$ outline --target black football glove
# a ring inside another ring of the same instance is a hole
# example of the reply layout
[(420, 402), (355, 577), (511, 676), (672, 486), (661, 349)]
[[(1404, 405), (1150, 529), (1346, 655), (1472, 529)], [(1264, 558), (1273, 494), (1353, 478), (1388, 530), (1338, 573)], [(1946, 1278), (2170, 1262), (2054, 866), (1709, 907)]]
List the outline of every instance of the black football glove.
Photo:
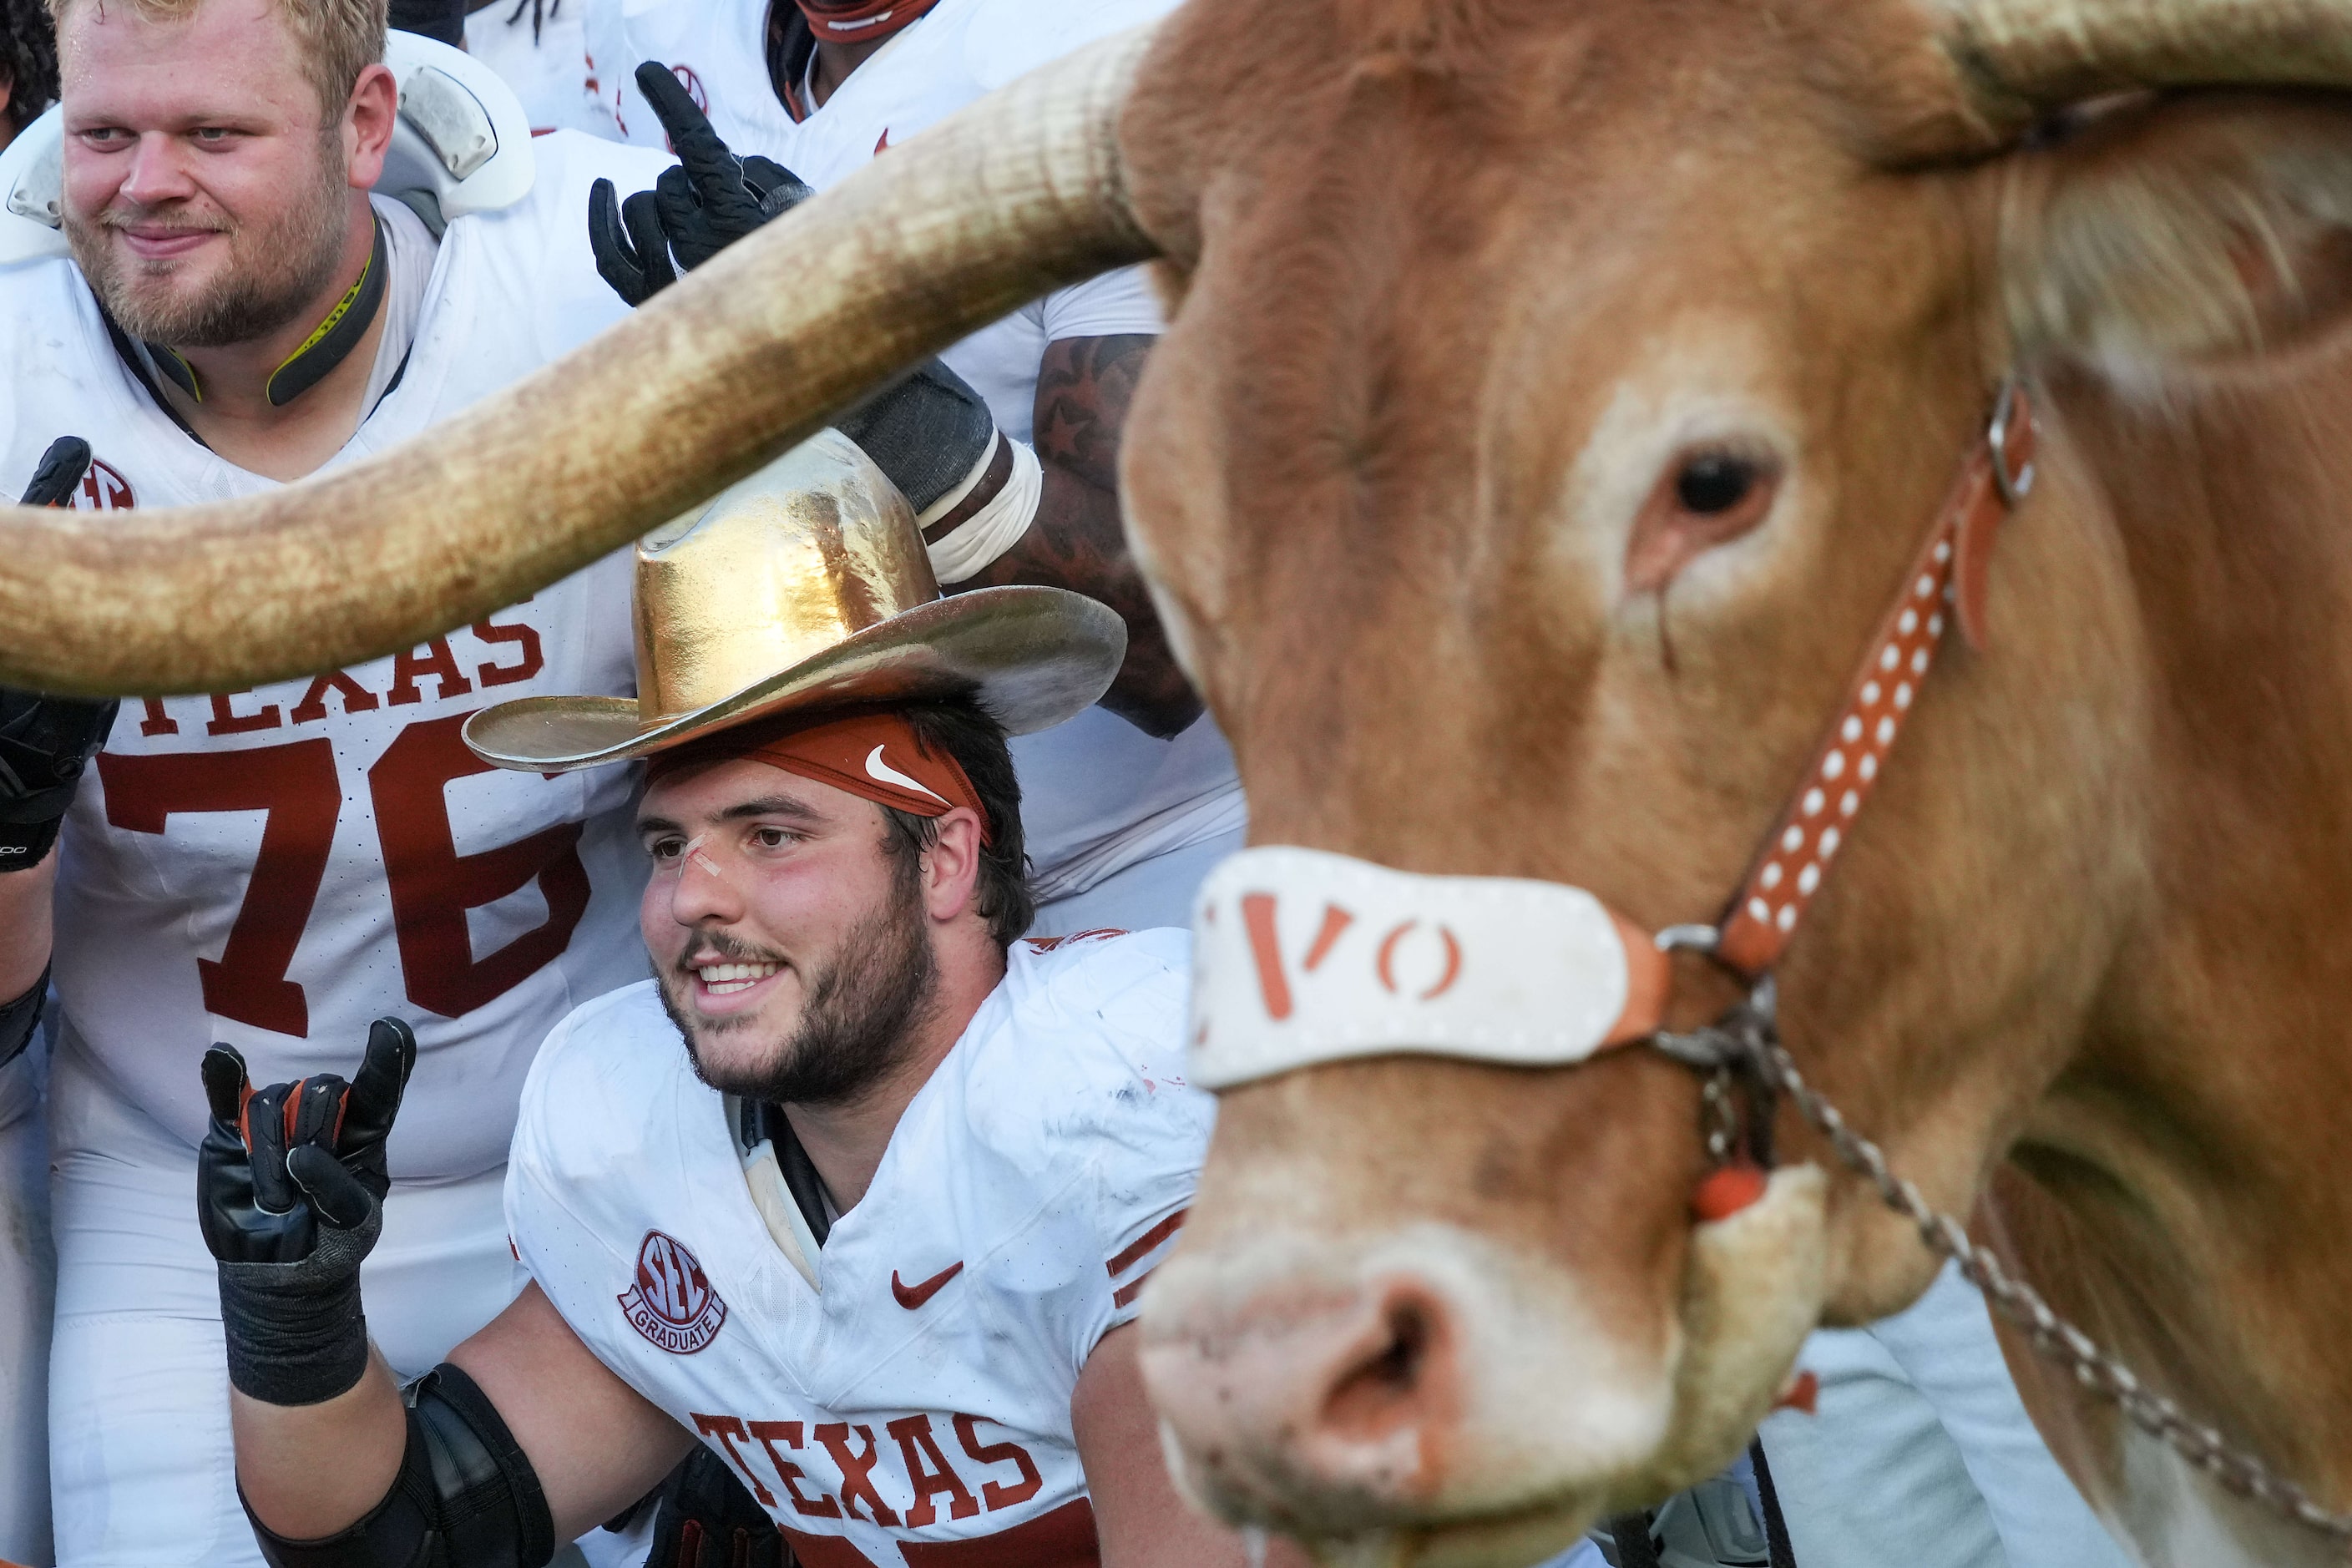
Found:
[(254, 1091), (241, 1054), (217, 1044), (205, 1055), (201, 1070), (212, 1121), (199, 1151), (198, 1215), (203, 1237), (217, 1261), (229, 1374), (234, 1386), (257, 1400), (284, 1406), (317, 1404), (344, 1392), (360, 1381), (369, 1355), (359, 1288), (359, 1267), (380, 1236), (383, 1202), (389, 1184), (384, 1146), (415, 1058), (415, 1037), (405, 1023), (387, 1017), (373, 1024), (362, 1065), (352, 1081), (324, 1074)]
[[(0, 687), (0, 874), (29, 869), (46, 858), (72, 801), (79, 779), (110, 731), (119, 703), (48, 696)], [(61, 505), (81, 481), (92, 458), (89, 443), (78, 437), (61, 437), (47, 448), (21, 504), (45, 507)]]
[(658, 1511), (646, 1568), (782, 1568), (787, 1560), (782, 1538), (770, 1517), (723, 1460), (709, 1447), (698, 1443), (667, 1479), (656, 1496)]
[[(681, 163), (662, 173), (653, 192), (638, 192), (616, 205), (612, 182), (599, 179), (591, 191), (590, 239), (601, 276), (633, 307), (813, 194), (792, 172), (762, 157), (737, 158), (671, 71), (652, 60), (638, 67), (635, 80), (669, 137)], [(942, 362), (935, 359), (836, 421), (837, 426), (861, 447), (920, 513), (962, 481), (993, 449), (998, 432), (983, 398)]]
[(658, 62), (647, 61), (635, 74), (640, 90), (660, 122), (681, 163), (660, 174), (655, 189), (617, 203), (612, 181), (599, 178), (591, 188), (590, 240), (600, 274), (631, 307), (638, 306), (690, 269), (806, 198), (812, 190), (787, 169), (763, 157), (737, 158), (671, 71)]

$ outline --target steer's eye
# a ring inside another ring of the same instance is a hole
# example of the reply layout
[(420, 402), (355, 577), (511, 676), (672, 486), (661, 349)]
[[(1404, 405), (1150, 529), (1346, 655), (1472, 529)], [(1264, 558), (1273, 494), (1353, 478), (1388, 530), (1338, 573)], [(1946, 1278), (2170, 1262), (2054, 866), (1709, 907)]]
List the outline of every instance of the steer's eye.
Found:
[(1661, 591), (1685, 565), (1707, 550), (1729, 542), (1760, 525), (1772, 510), (1783, 474), (1782, 465), (1768, 452), (1748, 444), (1712, 441), (1685, 447), (1664, 467), (1633, 525), (1627, 545), (1626, 584), (1637, 594)]
[(1752, 458), (1719, 452), (1696, 454), (1684, 461), (1675, 478), (1675, 495), (1685, 510), (1703, 516), (1714, 516), (1733, 510), (1750, 496), (1764, 475)]

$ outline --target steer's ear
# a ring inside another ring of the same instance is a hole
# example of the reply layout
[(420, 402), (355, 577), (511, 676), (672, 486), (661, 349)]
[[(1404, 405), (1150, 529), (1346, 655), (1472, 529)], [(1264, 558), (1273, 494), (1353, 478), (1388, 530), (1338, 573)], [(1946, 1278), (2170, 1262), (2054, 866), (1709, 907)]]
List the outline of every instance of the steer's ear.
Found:
[(2137, 100), (2087, 112), (2073, 126), (2003, 162), (2001, 282), (2010, 328), (2026, 359), (2074, 358), (2125, 377), (2147, 377), (2181, 362), (2215, 362), (2263, 352), (2326, 330), (2352, 312), (2352, 99), (2227, 92)]

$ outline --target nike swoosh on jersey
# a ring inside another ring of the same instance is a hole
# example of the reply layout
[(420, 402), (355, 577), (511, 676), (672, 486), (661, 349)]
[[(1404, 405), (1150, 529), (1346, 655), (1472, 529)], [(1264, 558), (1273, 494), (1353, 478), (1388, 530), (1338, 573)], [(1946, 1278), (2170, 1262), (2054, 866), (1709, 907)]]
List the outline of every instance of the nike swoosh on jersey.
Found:
[(894, 1268), (891, 1286), (894, 1298), (900, 1307), (910, 1311), (919, 1310), (948, 1283), (963, 1270), (964, 1263), (961, 1259), (949, 1268), (911, 1288), (904, 1284)]
[(916, 780), (891, 767), (883, 760), (885, 746), (877, 745), (866, 759), (866, 769), (871, 778), (925, 795), (946, 806), (952, 804)]

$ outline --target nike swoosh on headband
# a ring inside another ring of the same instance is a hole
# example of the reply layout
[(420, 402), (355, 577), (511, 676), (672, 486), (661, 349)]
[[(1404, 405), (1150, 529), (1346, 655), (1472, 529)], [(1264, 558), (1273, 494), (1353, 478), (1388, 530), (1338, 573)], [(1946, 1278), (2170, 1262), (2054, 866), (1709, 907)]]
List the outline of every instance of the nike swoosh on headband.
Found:
[(865, 765), (868, 775), (877, 781), (922, 795), (950, 807), (953, 804), (916, 780), (889, 766), (883, 759), (885, 747), (877, 744), (866, 758)]

